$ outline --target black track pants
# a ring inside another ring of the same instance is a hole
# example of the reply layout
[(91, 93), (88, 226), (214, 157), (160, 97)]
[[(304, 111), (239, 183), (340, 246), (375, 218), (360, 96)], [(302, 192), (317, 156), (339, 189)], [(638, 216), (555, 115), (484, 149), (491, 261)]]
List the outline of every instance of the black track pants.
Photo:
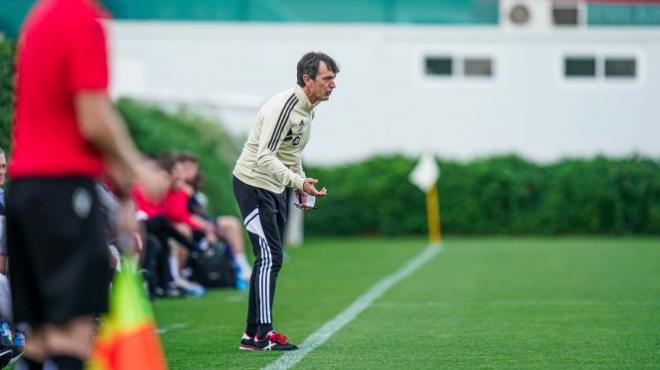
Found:
[(272, 310), (277, 277), (281, 268), (283, 257), (283, 241), (286, 222), (286, 191), (278, 194), (246, 184), (233, 177), (233, 189), (243, 218), (244, 224), (248, 232), (256, 259), (253, 268), (250, 284), (247, 323), (252, 324), (269, 324), (273, 323)]

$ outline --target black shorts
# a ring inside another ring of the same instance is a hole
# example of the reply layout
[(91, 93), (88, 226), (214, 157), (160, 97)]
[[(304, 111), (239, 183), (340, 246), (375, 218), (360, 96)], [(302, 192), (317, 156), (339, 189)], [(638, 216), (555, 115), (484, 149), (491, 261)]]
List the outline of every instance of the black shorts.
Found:
[(60, 178), (52, 179), (41, 178), (13, 180), (7, 192), (7, 237), (9, 257), (9, 274), (13, 300), (14, 322), (27, 324), (34, 328), (46, 323), (61, 325), (76, 317), (107, 312), (109, 281), (109, 259), (103, 218), (93, 180), (85, 178)]

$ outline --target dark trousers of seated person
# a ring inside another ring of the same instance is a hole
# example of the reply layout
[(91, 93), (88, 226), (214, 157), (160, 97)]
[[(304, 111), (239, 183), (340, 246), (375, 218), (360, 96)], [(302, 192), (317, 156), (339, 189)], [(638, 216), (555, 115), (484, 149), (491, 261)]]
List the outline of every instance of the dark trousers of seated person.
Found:
[[(160, 263), (159, 258), (163, 248), (159, 240), (154, 235), (147, 233), (145, 240), (145, 252), (142, 266), (148, 273), (146, 278), (150, 295), (155, 295), (155, 291), (157, 287), (161, 287), (161, 273), (159, 266)], [(169, 278), (171, 281), (171, 276)]]
[(190, 251), (194, 250), (194, 242), (180, 233), (165, 216), (157, 216), (144, 221), (147, 233), (156, 239), (158, 243), (151, 242), (155, 245), (157, 244), (160, 246), (154, 248), (155, 252), (154, 260), (155, 266), (154, 270), (156, 278), (155, 284), (165, 290), (169, 288), (173, 285), (173, 278), (170, 270), (169, 261), (170, 251), (168, 241), (169, 237), (173, 239)]
[(165, 216), (160, 215), (151, 218), (144, 221), (147, 232), (159, 238), (160, 240), (169, 238), (173, 239), (190, 251), (195, 250), (194, 242), (190, 239), (181, 234)]

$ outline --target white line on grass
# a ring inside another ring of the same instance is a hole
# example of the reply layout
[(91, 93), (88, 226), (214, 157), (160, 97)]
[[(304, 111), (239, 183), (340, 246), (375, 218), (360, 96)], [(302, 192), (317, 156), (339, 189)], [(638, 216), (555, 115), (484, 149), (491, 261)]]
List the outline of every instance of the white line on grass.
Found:
[(502, 306), (507, 307), (516, 306), (660, 306), (660, 301), (618, 301), (614, 302), (604, 301), (578, 300), (556, 301), (549, 300), (547, 301), (532, 300), (526, 301), (515, 301), (475, 301), (471, 302), (463, 301), (438, 301), (416, 302), (383, 302), (375, 303), (372, 307), (385, 308), (399, 307), (402, 308), (437, 307), (456, 307), (454, 306), (467, 307)]
[(184, 323), (177, 323), (162, 327), (164, 328), (159, 328), (155, 331), (160, 334), (163, 334), (174, 329), (179, 329), (184, 328), (188, 326), (188, 324)]
[(301, 343), (298, 351), (287, 352), (272, 363), (264, 368), (265, 370), (285, 369), (289, 369), (304, 358), (308, 354), (323, 343), (331, 336), (342, 328), (368, 307), (377, 299), (393, 286), (416, 271), (427, 262), (433, 258), (440, 250), (440, 246), (432, 246), (426, 248), (395, 273), (384, 278), (377, 283), (368, 291), (356, 299), (350, 306), (309, 336)]

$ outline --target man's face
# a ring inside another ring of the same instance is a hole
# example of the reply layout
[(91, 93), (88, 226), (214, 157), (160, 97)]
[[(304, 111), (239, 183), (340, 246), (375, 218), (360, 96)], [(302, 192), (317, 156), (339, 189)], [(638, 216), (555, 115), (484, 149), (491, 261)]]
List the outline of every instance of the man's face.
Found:
[(336, 74), (328, 68), (324, 61), (319, 62), (319, 68), (315, 79), (311, 79), (307, 74), (304, 77), (308, 97), (311, 103), (313, 104), (319, 101), (323, 101), (328, 100), (333, 90), (336, 86), (334, 81)]
[(172, 177), (169, 172), (159, 167), (157, 167), (157, 172), (158, 174), (161, 178), (164, 183), (169, 184), (170, 189), (173, 185), (173, 181)]
[(2, 186), (5, 184), (6, 180), (7, 169), (6, 158), (4, 154), (0, 154), (0, 186)]
[(176, 162), (173, 167), (170, 175), (172, 180), (172, 186), (173, 188), (177, 188), (181, 186), (183, 181), (184, 181), (184, 174), (185, 170), (184, 166), (182, 162)]
[(184, 177), (185, 181), (190, 182), (192, 182), (197, 175), (197, 174), (199, 170), (199, 165), (197, 162), (188, 160), (190, 161), (187, 161), (183, 162), (184, 168)]

